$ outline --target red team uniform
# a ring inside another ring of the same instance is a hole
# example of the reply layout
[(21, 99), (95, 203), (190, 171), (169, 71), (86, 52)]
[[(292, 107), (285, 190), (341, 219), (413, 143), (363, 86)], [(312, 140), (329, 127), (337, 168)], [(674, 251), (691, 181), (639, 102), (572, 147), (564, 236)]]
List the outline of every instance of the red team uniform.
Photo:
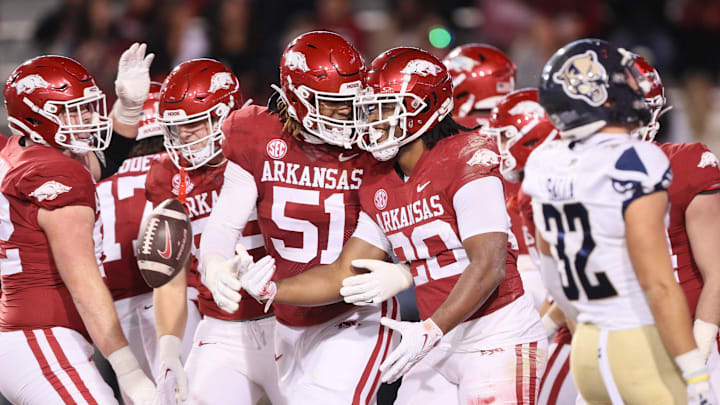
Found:
[(105, 383), (90, 359), (93, 349), (86, 329), (69, 292), (58, 272), (46, 236), (36, 220), (39, 208), (51, 210), (67, 206), (88, 206), (97, 212), (94, 236), (98, 266), (102, 272), (101, 227), (94, 182), (87, 168), (58, 150), (41, 145), (20, 146), (20, 136), (10, 137), (0, 154), (0, 226), (2, 231), (0, 261), (2, 292), (0, 300), (0, 358), (7, 371), (0, 380), (0, 390), (14, 402), (28, 401), (35, 403), (86, 401), (108, 401), (102, 403), (114, 403), (112, 391)]
[[(421, 319), (429, 318), (446, 299), (469, 262), (461, 240), (467, 231), (476, 234), (493, 230), (463, 230), (466, 224), (459, 222), (454, 206), (456, 193), (470, 182), (487, 177), (501, 178), (497, 169), (497, 153), (494, 144), (485, 137), (474, 133), (461, 133), (439, 141), (432, 150), (426, 150), (414, 168), (410, 179), (405, 183), (390, 163), (376, 164), (367, 174), (360, 191), (362, 207), (361, 224), (372, 219), (379, 232), (357, 232), (356, 236), (386, 251), (392, 251), (402, 261), (409, 262), (415, 281), (415, 290)], [(445, 335), (438, 346), (406, 374), (398, 394), (398, 403), (439, 403), (438, 393), (445, 393), (442, 398), (459, 403), (481, 403), (492, 396), (507, 401), (534, 403), (546, 348), (544, 331), (530, 299), (526, 296), (516, 267), (517, 251), (512, 234), (508, 233), (505, 278), (479, 309), (463, 323)], [(438, 373), (446, 379), (445, 386), (427, 387), (430, 378)], [(453, 395), (447, 396), (449, 383), (454, 385)], [(482, 214), (482, 200), (478, 199), (478, 212)]]
[[(277, 114), (272, 114), (266, 107), (250, 106), (236, 112), (225, 121), (224, 130), (227, 137), (222, 150), (225, 156), (253, 176), (257, 189), (258, 222), (269, 254), (275, 258), (277, 269), (274, 279), (291, 277), (318, 265), (333, 263), (355, 228), (360, 207), (358, 192), (363, 176), (373, 159), (370, 155), (357, 150), (350, 150), (324, 144), (313, 144), (284, 133)], [(378, 323), (381, 316), (400, 318), (396, 300), (392, 299), (381, 304), (380, 308), (371, 306), (359, 307), (342, 302), (318, 307), (300, 307), (274, 303), (276, 317), (279, 323), (276, 327), (276, 355), (280, 382), (289, 400), (302, 400), (302, 396), (293, 392), (291, 387), (304, 385), (313, 387), (304, 392), (306, 400), (318, 403), (371, 403), (379, 384), (379, 367), (391, 345), (391, 333)]]
[[(147, 178), (146, 188), (147, 198), (154, 206), (169, 198), (183, 199), (191, 221), (194, 241), (188, 276), (188, 285), (196, 289), (199, 309), (203, 319), (197, 327), (191, 351), (185, 366), (190, 386), (190, 401), (202, 400), (211, 403), (221, 402), (228, 399), (221, 396), (225, 391), (214, 389), (219, 383), (228, 384), (219, 376), (232, 377), (226, 370), (238, 370), (239, 374), (249, 376), (256, 383), (267, 381), (266, 393), (275, 399), (270, 382), (275, 380), (272, 369), (268, 370), (266, 361), (259, 361), (255, 358), (271, 359), (273, 348), (266, 344), (261, 331), (254, 331), (250, 324), (226, 322), (256, 320), (264, 325), (273, 322), (271, 314), (264, 313), (264, 306), (245, 293), (238, 309), (233, 315), (223, 311), (216, 305), (210, 292), (200, 279), (197, 255), (203, 229), (221, 189), (226, 162), (216, 166), (207, 164), (197, 169), (185, 173), (184, 183), (179, 171), (168, 155), (164, 155), (153, 163)], [(244, 229), (242, 242), (255, 261), (266, 255), (255, 221), (250, 221)], [(246, 356), (236, 356), (233, 350), (243, 349), (251, 353)], [(228, 336), (219, 334), (224, 329)]]
[(676, 276), (686, 296), (691, 314), (694, 317), (698, 301), (703, 284), (701, 274), (694, 261), (685, 226), (685, 211), (696, 194), (720, 190), (720, 172), (716, 158), (703, 143), (681, 143), (677, 144), (667, 143), (658, 145), (669, 158), (675, 181), (669, 186), (670, 214), (670, 223), (668, 230), (672, 252), (673, 266), (676, 272)]

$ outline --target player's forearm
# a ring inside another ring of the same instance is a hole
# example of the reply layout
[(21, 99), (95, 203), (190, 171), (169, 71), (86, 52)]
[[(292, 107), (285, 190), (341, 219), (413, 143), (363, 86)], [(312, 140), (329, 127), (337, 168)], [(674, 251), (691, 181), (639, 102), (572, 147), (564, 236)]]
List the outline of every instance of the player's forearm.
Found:
[(683, 294), (679, 286), (675, 283), (658, 283), (645, 289), (645, 294), (661, 338), (668, 352), (673, 358), (697, 347), (693, 337), (691, 327), (691, 319), (687, 307), (687, 303)]
[(334, 303), (343, 300), (339, 292), (344, 278), (333, 264), (317, 266), (307, 271), (292, 277), (276, 281), (277, 291), (274, 302), (300, 306), (320, 306)]
[(173, 279), (162, 287), (154, 289), (153, 294), (153, 300), (156, 330), (158, 338), (164, 335), (173, 335), (182, 339), (187, 319), (187, 270), (183, 270)]
[(489, 263), (475, 264), (471, 263), (465, 270), (458, 280), (448, 297), (431, 317), (441, 330), (446, 333), (467, 319), (481, 307), (505, 277), (504, 262), (500, 266)]
[(720, 325), (720, 277), (714, 275), (703, 280), (704, 283), (698, 302), (695, 315), (696, 319), (716, 325)]
[[(69, 280), (65, 280), (79, 314), (94, 343), (105, 357), (128, 344), (121, 328), (111, 294), (98, 274), (97, 275)], [(96, 265), (94, 269), (88, 269), (88, 275), (97, 269)]]

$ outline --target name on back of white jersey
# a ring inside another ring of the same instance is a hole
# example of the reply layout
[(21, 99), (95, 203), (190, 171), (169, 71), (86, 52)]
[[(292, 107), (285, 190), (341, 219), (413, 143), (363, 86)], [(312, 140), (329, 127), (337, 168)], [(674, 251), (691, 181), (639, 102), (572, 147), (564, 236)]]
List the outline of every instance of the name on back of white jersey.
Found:
[(548, 177), (546, 183), (547, 190), (551, 200), (557, 201), (574, 200), (574, 178), (570, 177)]

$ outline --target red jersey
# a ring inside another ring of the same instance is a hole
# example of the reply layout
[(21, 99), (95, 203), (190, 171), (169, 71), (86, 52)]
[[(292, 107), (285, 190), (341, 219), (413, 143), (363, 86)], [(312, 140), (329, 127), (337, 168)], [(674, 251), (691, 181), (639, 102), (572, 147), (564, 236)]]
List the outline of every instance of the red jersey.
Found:
[[(519, 214), (519, 209), (517, 199), (517, 194), (521, 186), (521, 182), (515, 183), (509, 182), (501, 177), (504, 186), (507, 205), (506, 206), (511, 225), (511, 231), (517, 243), (517, 249), (519, 254), (529, 254), (528, 250), (522, 230), (522, 221)], [(485, 126), (488, 122), (488, 117), (477, 115), (470, 115), (462, 117), (453, 117), (454, 120), (461, 125), (471, 129), (480, 126)], [(479, 133), (480, 128), (477, 128), (475, 132)], [(497, 139), (491, 139), (494, 144)], [(488, 136), (481, 134), (481, 136)]]
[(129, 158), (124, 161), (117, 173), (103, 180), (97, 184), (97, 193), (99, 198), (103, 228), (103, 249), (105, 256), (104, 266), (106, 277), (106, 282), (115, 301), (139, 295), (152, 291), (142, 278), (137, 263), (134, 246), (146, 210), (147, 200), (145, 196), (145, 183), (147, 174), (153, 161), (159, 158), (162, 154), (158, 154)]
[[(275, 279), (291, 277), (318, 265), (332, 263), (338, 256), (343, 246), (356, 227), (360, 207), (358, 192), (365, 168), (375, 160), (371, 155), (357, 150), (348, 150), (325, 144), (313, 144), (297, 139), (283, 131), (279, 116), (260, 106), (250, 106), (235, 112), (224, 122), (223, 130), (226, 135), (223, 151), (226, 157), (253, 175), (258, 191), (257, 203), (258, 219), (268, 252), (275, 258), (277, 267)], [(275, 304), (276, 319), (284, 324), (294, 326), (307, 326), (323, 323), (351, 309), (354, 306), (340, 302), (325, 306), (309, 307)]]
[[(192, 258), (188, 278), (188, 284), (198, 289), (199, 310), (204, 315), (225, 320), (238, 320), (249, 319), (265, 316), (264, 305), (259, 303), (245, 292), (241, 291), (242, 299), (239, 304), (239, 308), (234, 314), (229, 314), (218, 307), (213, 300), (212, 295), (205, 285), (200, 281), (200, 275), (198, 269), (198, 251), (201, 237), (205, 224), (218, 197), (224, 180), (224, 173), (226, 162), (218, 166), (205, 165), (198, 169), (186, 172), (185, 186), (186, 194), (185, 206), (189, 214), (192, 226), (193, 236)], [(146, 197), (155, 206), (169, 198), (178, 198), (180, 190), (180, 173), (167, 154), (153, 162), (146, 180)], [(256, 221), (250, 221), (243, 231), (243, 245), (247, 248), (248, 252), (256, 261), (266, 255), (265, 251), (257, 236), (258, 232)]]
[(89, 339), (87, 332), (68, 290), (60, 276), (52, 255), (48, 241), (36, 218), (40, 208), (51, 210), (68, 206), (87, 206), (96, 211), (96, 224), (93, 236), (99, 269), (102, 273), (101, 229), (94, 182), (90, 173), (85, 166), (54, 148), (36, 144), (25, 146), (20, 145), (21, 136), (12, 136), (0, 153), (0, 268), (2, 291), (0, 302), (0, 331), (57, 327), (65, 327), (79, 332)]
[(678, 280), (686, 296), (691, 313), (694, 317), (696, 307), (703, 284), (701, 275), (693, 258), (685, 226), (685, 212), (695, 195), (704, 191), (711, 191), (720, 189), (720, 172), (717, 159), (703, 143), (657, 144), (669, 158), (673, 175), (676, 180), (672, 182), (669, 188), (670, 212), (670, 224), (668, 229), (674, 264)]
[[(394, 162), (376, 164), (366, 175), (360, 191), (362, 209), (383, 231), (390, 242), (394, 253), (403, 262), (409, 262), (414, 278), (418, 309), (422, 320), (430, 317), (447, 298), (462, 273), (470, 263), (462, 243), (453, 201), (456, 192), (470, 181), (489, 176), (501, 178), (497, 163), (488, 157), (497, 156), (495, 144), (486, 137), (475, 133), (461, 133), (439, 141), (434, 148), (425, 151), (414, 168), (411, 176), (406, 183), (393, 168)], [(517, 251), (513, 247), (509, 237), (506, 258), (506, 273), (504, 281), (496, 288), (484, 304), (467, 320), (472, 320), (491, 313), (511, 303), (524, 293), (522, 282), (516, 267)], [(482, 201), (478, 201), (478, 215), (482, 215)]]

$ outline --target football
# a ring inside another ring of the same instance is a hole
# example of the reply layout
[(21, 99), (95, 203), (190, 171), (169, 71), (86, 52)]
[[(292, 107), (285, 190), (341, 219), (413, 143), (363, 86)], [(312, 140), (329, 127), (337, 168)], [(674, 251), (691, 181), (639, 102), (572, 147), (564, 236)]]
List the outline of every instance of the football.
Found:
[(179, 273), (188, 262), (192, 246), (192, 233), (190, 219), (182, 203), (172, 198), (164, 201), (153, 209), (141, 226), (136, 245), (136, 256), (141, 274), (147, 284), (153, 288), (158, 288), (167, 283)]

